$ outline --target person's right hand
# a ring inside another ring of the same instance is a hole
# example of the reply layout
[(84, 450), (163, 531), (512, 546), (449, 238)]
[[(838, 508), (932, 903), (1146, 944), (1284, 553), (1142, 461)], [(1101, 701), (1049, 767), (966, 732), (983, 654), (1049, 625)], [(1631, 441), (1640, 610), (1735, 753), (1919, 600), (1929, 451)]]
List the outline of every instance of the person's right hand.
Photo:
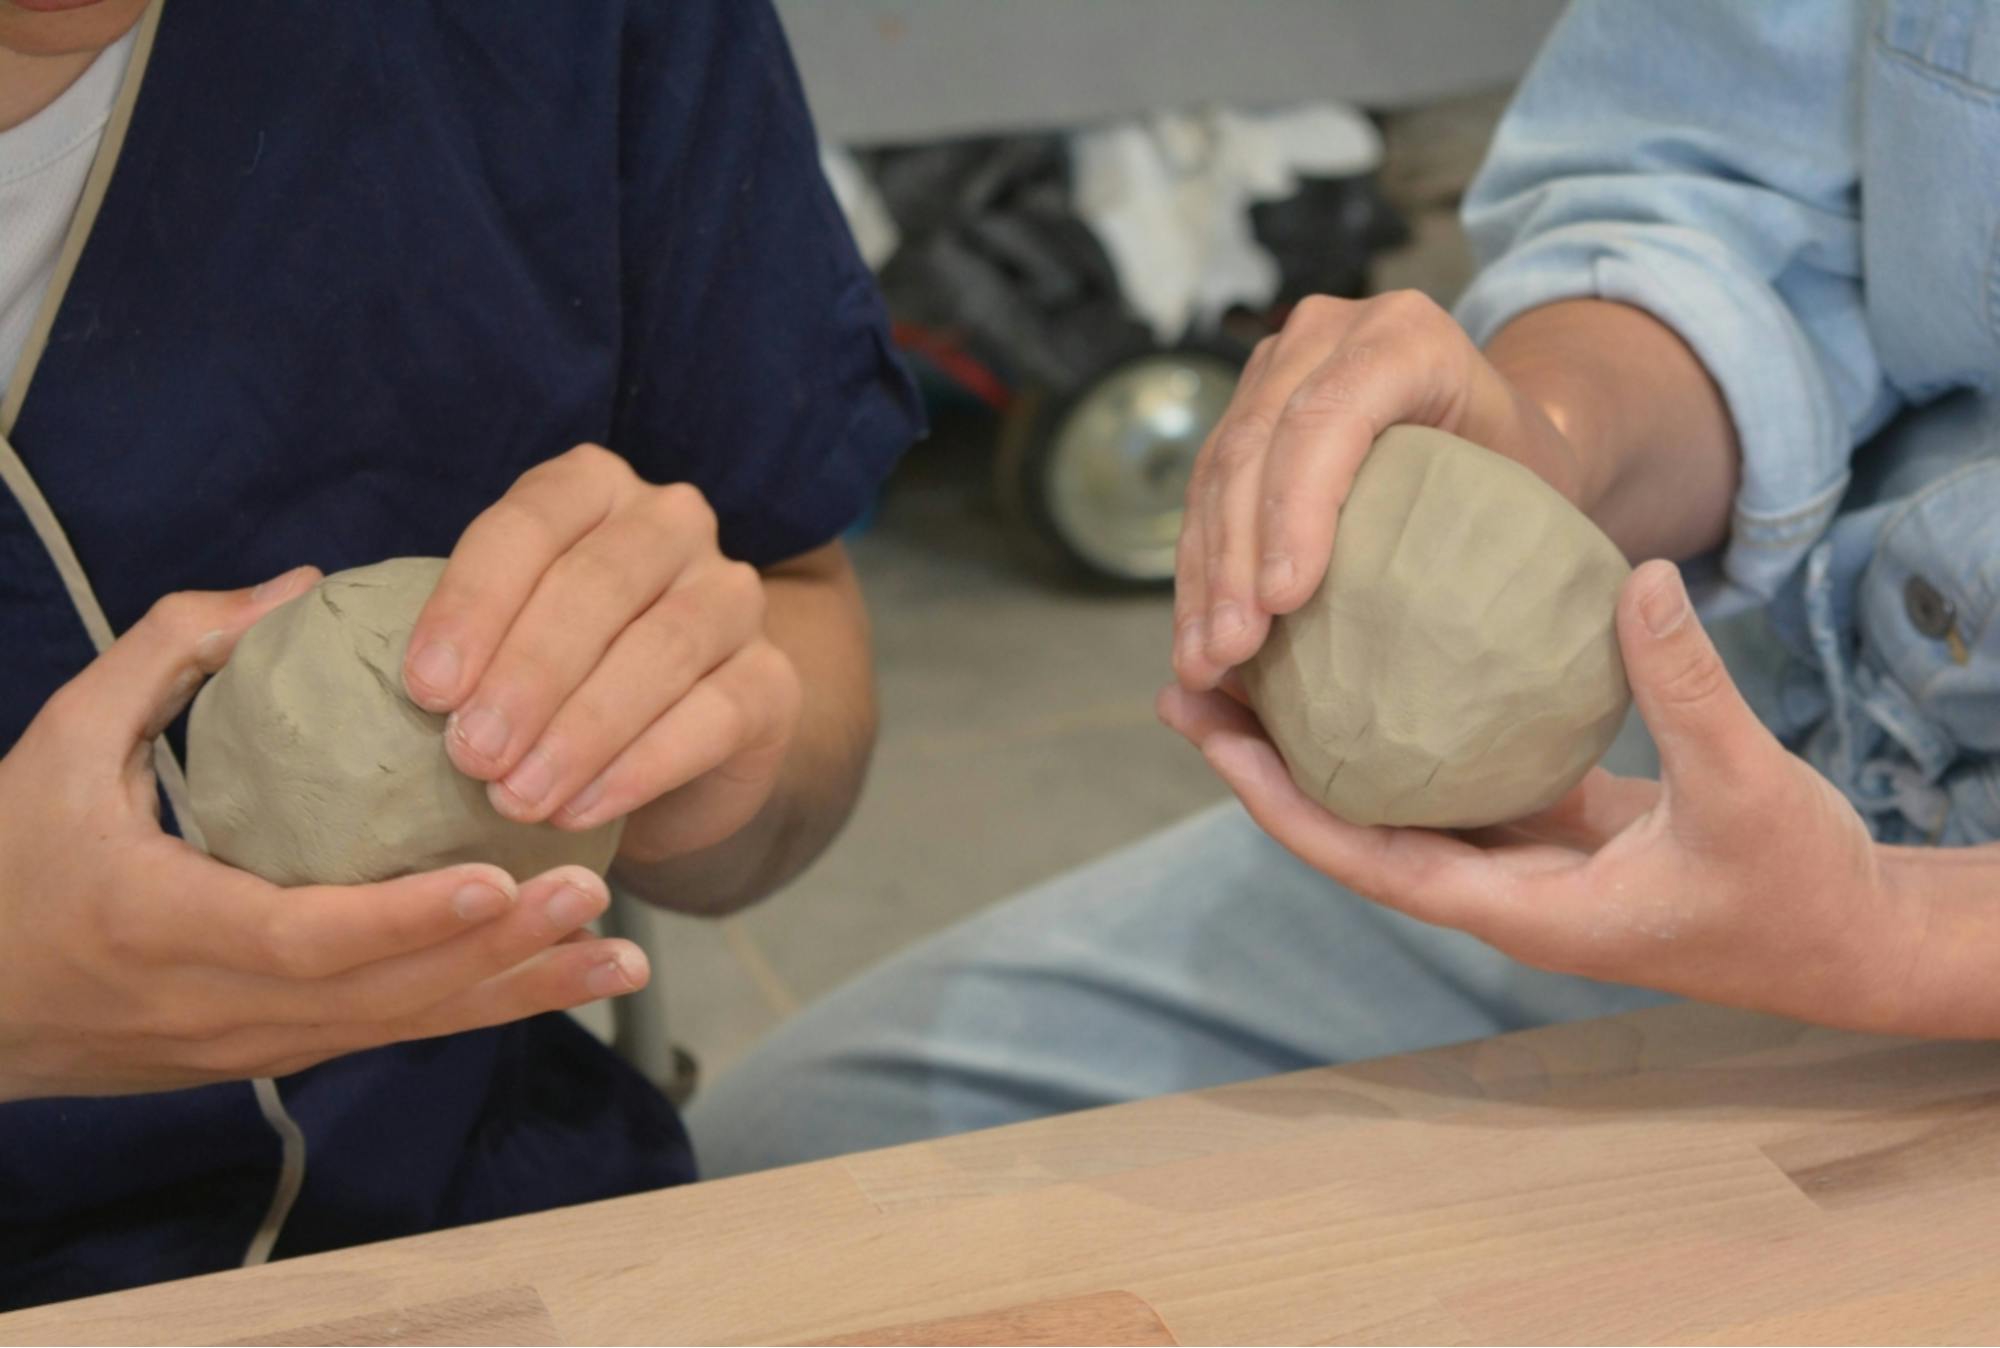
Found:
[(1201, 450), (1190, 480), (1176, 566), (1174, 666), (1179, 683), (1191, 692), (1208, 691), (1262, 646), (1273, 617), (1297, 609), (1318, 588), (1331, 555), (1338, 511), (1376, 435), (1399, 422), (1437, 426), (1523, 463), (1573, 500), (1579, 499), (1584, 471), (1575, 449), (1543, 411), (1496, 370), (1449, 314), (1418, 292), (1397, 292), (1357, 302), (1314, 296), (1298, 304), (1280, 334), (1261, 341), (1246, 365), (1231, 404)]
[(171, 594), (48, 702), (0, 764), (0, 1099), (129, 1093), (288, 1073), (356, 1049), (498, 1024), (635, 990), (649, 978), (646, 957), (628, 941), (593, 939), (583, 929), (609, 902), (602, 880), (584, 868), (562, 867), (519, 885), (492, 865), (463, 865), (366, 886), (282, 889), (208, 858), (160, 828), (150, 745), (253, 622), (318, 579), (306, 568), (250, 591)]

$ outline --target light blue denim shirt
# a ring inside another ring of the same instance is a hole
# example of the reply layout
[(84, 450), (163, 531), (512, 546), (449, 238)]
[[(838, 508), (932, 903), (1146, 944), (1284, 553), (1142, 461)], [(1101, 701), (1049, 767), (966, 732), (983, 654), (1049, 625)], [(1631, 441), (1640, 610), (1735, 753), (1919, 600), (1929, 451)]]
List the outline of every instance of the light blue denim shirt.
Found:
[(1565, 298), (1598, 297), (1642, 307), (1673, 327), (1699, 355), (1722, 390), (1740, 437), (1744, 463), (1729, 542), (1689, 571), (1709, 614), (1763, 604), (1792, 661), (1755, 701), (1775, 728), (1849, 794), (1884, 840), (1967, 844), (2000, 836), (2000, 470), (2000, 406), (1994, 398), (2000, 352), (2000, 7), (1977, 0), (1585, 0), (1565, 15), (1526, 80), (1465, 203), (1465, 222), (1486, 267), (1459, 304), (1459, 318), (1480, 342), (1524, 310)]

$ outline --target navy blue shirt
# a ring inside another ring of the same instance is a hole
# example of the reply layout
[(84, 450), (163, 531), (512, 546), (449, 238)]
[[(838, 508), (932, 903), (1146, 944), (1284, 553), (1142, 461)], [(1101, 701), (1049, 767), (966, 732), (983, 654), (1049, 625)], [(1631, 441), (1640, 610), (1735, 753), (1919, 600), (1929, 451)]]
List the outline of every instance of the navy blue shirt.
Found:
[[(15, 429), (14, 441), (65, 525), (115, 627), (125, 628), (166, 591), (243, 586), (308, 561), (330, 571), (402, 554), (438, 554), (523, 471), (583, 440), (609, 444), (652, 480), (696, 483), (717, 509), (725, 552), (767, 564), (829, 541), (863, 509), (922, 418), (891, 347), (876, 292), (824, 183), (799, 85), (768, 0), (364, 0), (280, 5), (170, 0), (116, 173)], [(284, 1080), (281, 1093), (309, 1140), (307, 1180), (277, 1252), (287, 1255), (630, 1192), (692, 1178), (686, 1135), (660, 1095), (564, 1016), (353, 1055)], [(271, 1198), (280, 1148), (244, 1083), (145, 1097), (43, 1100), (0, 1106), (0, 1308), (225, 1268), (239, 1261)], [(0, 494), (0, 742), (9, 746), (48, 695), (93, 657), (54, 570), (12, 499)]]

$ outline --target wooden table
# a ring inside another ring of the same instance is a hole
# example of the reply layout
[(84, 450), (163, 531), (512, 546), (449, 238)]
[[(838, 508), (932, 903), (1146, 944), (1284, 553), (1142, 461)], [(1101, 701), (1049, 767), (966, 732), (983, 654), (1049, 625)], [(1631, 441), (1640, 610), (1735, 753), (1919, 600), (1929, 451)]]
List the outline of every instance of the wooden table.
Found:
[(0, 1318), (0, 1342), (673, 1342), (787, 1341), (1018, 1342), (1993, 1341), (2000, 1338), (2000, 1045), (1876, 1040), (1700, 1007), (1675, 1007), (1170, 1098), (197, 1279)]

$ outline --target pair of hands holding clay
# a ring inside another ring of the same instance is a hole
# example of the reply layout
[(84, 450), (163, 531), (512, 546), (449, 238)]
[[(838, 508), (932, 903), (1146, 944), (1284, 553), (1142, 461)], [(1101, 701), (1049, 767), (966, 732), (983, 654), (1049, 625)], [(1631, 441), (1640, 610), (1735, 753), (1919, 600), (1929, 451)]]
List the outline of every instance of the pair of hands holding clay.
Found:
[[(67, 1094), (113, 1094), (285, 1073), (368, 1046), (489, 1026), (634, 990), (649, 979), (646, 957), (629, 941), (594, 938), (586, 928), (609, 904), (603, 879), (580, 865), (517, 880), (489, 864), (462, 864), (372, 884), (283, 888), (206, 857), (160, 829), (150, 746), (258, 619), (314, 586), (319, 574), (303, 568), (246, 591), (171, 594), (48, 701), (0, 768), (0, 1099)], [(650, 861), (694, 851), (736, 833), (769, 799), (800, 714), (800, 682), (790, 662), (764, 635), (761, 579), (718, 551), (714, 514), (691, 486), (651, 487), (609, 452), (585, 446), (530, 471), (465, 533), (410, 639), (404, 682), (414, 702), (449, 716), (448, 751), (507, 817), (579, 829), (627, 814), (624, 851)]]
[(1645, 315), (1599, 303), (1543, 313), (1536, 342), (1496, 340), (1491, 361), (1443, 311), (1416, 295), (1357, 301), (1311, 300), (1253, 354), (1231, 406), (1202, 452), (1189, 489), (1176, 586), (1174, 684), (1160, 694), (1159, 715), (1200, 749), (1262, 827), (1304, 861), (1368, 898), (1429, 922), (1465, 930), (1531, 965), (1865, 1029), (1895, 1028), (1912, 964), (1913, 896), (1887, 879), (1865, 824), (1833, 787), (1776, 741), (1743, 702), (1691, 608), (1676, 567), (1654, 559), (1633, 572), (1615, 601), (1615, 631), (1632, 694), (1661, 751), (1662, 781), (1622, 779), (1596, 768), (1553, 804), (1503, 826), (1451, 831), (1348, 823), (1300, 787), (1249, 706), (1239, 669), (1265, 646), (1274, 619), (1305, 606), (1326, 573), (1350, 487), (1380, 433), (1402, 422), (1441, 428), (1523, 464), (1599, 520), (1625, 512), (1612, 534), (1635, 555), (1698, 551), (1676, 540), (1713, 540), (1726, 521), (1727, 477), (1688, 508), (1705, 519), (1677, 520), (1665, 494), (1633, 508), (1616, 483), (1636, 470), (1590, 434), (1592, 419), (1558, 396), (1546, 406), (1527, 391), (1576, 387), (1550, 368), (1613, 337), (1657, 345), (1657, 359), (1585, 378), (1642, 416), (1648, 399), (1705, 397), (1734, 457), (1724, 409), (1694, 356)]

